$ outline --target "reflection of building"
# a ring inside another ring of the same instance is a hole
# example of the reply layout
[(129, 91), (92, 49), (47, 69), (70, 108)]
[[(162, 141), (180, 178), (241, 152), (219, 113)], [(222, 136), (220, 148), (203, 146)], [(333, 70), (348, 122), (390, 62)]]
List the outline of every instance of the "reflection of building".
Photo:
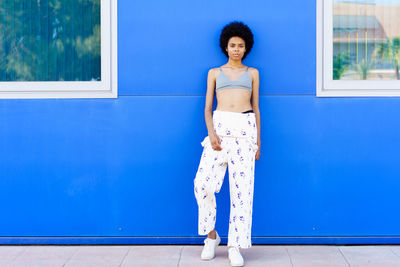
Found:
[(367, 33), (367, 40), (370, 42), (381, 42), (386, 40), (386, 35), (384, 29), (375, 16), (369, 16), (343, 15), (333, 15), (333, 41), (336, 42), (347, 43), (348, 41), (352, 42), (356, 42), (357, 38), (365, 40), (365, 33)]
[[(361, 63), (367, 55), (367, 62), (371, 62), (372, 57), (375, 50), (379, 45), (385, 42), (389, 38), (400, 36), (400, 6), (395, 6), (371, 4), (362, 4), (358, 2), (349, 2), (343, 3), (334, 3), (333, 18), (333, 52), (334, 56), (343, 52), (349, 52), (351, 63)], [(385, 62), (381, 63), (377, 61), (373, 66), (373, 70), (368, 78), (388, 79), (392, 79), (392, 72), (384, 71), (377, 71), (377, 69), (393, 69), (391, 62)], [(354, 71), (349, 71), (346, 75), (354, 74)], [(346, 77), (352, 79), (356, 77), (352, 75), (353, 77)], [(345, 74), (342, 79), (346, 79)]]
[[(371, 4), (361, 4), (358, 2), (349, 2), (343, 3), (335, 3), (333, 13), (334, 15), (343, 16), (356, 16), (360, 18), (356, 20), (360, 23), (359, 26), (368, 25), (370, 28), (372, 24), (378, 23), (384, 29), (385, 35), (389, 38), (400, 36), (400, 6), (381, 5)], [(376, 19), (367, 19), (372, 17)]]

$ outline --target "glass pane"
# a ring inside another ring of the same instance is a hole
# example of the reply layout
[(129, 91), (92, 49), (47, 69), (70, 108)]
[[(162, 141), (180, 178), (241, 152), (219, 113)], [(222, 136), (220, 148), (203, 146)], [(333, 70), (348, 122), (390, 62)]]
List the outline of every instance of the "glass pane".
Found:
[(0, 0), (0, 81), (101, 81), (100, 16), (100, 0)]
[(400, 80), (399, 66), (400, 62), (399, 58), (400, 46), (400, 0), (334, 0), (333, 9), (333, 80)]

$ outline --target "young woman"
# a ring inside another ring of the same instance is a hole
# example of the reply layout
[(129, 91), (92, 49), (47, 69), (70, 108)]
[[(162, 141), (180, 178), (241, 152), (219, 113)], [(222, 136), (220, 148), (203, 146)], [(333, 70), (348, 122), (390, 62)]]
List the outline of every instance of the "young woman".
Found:
[[(241, 62), (249, 53), (253, 45), (253, 35), (249, 27), (241, 22), (234, 21), (224, 27), (220, 36), (220, 46), (223, 52), (228, 58), (228, 62), (220, 67), (208, 70), (207, 89), (205, 107), (205, 120), (209, 135), (201, 142), (203, 150), (194, 182), (194, 191), (199, 210), (198, 227), (198, 235), (207, 235), (200, 259), (207, 260), (213, 259), (215, 255), (215, 249), (219, 244), (221, 239), (215, 229), (216, 215), (216, 205), (215, 194), (220, 191), (227, 166), (229, 170), (230, 199), (231, 201), (228, 240), (228, 253), (231, 266), (243, 266), (244, 262), (238, 248), (251, 248), (252, 205), (253, 199), (255, 161), (259, 159), (261, 143), (260, 138), (259, 83), (259, 71), (255, 68), (246, 66)], [(216, 110), (212, 111), (214, 92), (216, 93), (218, 103)]]

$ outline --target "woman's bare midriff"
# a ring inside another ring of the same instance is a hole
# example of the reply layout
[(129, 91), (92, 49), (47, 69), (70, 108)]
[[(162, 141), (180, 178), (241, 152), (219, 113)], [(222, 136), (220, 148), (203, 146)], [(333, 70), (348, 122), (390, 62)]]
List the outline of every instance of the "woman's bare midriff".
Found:
[(252, 110), (252, 106), (250, 102), (251, 98), (251, 91), (246, 89), (238, 88), (227, 88), (217, 92), (216, 94), (217, 98), (217, 105), (216, 110), (235, 112), (243, 112), (248, 110)]

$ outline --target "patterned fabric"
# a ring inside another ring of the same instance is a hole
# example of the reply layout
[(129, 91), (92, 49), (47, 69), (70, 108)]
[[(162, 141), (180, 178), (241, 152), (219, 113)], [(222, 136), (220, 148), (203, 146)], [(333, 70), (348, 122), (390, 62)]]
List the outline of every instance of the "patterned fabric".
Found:
[(213, 149), (209, 140), (208, 135), (201, 143), (204, 148), (201, 157), (199, 166), (194, 181), (194, 191), (199, 210), (198, 225), (198, 231), (199, 235), (206, 235), (215, 227), (216, 217), (216, 203), (215, 194), (220, 192), (227, 167), (229, 168), (229, 180), (231, 200), (228, 241), (228, 246), (234, 246), (242, 248), (251, 248), (252, 207), (254, 186), (255, 156), (257, 149), (257, 129), (254, 113), (239, 113), (215, 110), (213, 116), (214, 130), (220, 137), (222, 150), (218, 151)]

